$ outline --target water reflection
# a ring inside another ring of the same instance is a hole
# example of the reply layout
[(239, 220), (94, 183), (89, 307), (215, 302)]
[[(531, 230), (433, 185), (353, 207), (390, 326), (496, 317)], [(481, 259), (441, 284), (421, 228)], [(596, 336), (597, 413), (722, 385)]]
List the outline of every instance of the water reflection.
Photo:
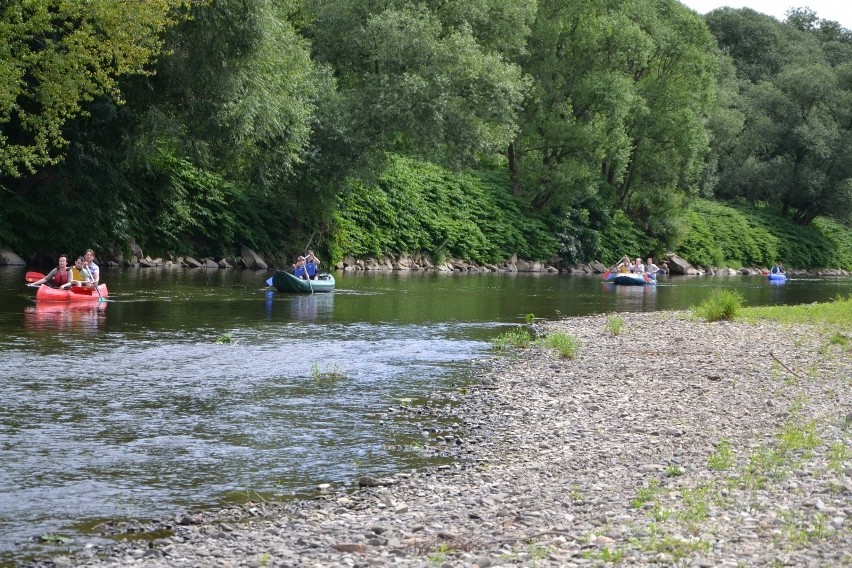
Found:
[(104, 325), (107, 303), (97, 302), (83, 305), (64, 303), (38, 303), (34, 306), (27, 307), (24, 311), (24, 318), (25, 326), (30, 329), (55, 332), (75, 331), (94, 332)]
[(318, 294), (294, 296), (291, 301), (291, 318), (298, 320), (311, 321), (316, 320), (319, 316), (330, 317), (333, 313), (333, 305), (334, 293), (325, 293), (323, 294)]
[(616, 311), (639, 311), (643, 312), (656, 310), (657, 285), (637, 286), (631, 286), (617, 285), (607, 282), (602, 284), (604, 291), (614, 299), (614, 307)]

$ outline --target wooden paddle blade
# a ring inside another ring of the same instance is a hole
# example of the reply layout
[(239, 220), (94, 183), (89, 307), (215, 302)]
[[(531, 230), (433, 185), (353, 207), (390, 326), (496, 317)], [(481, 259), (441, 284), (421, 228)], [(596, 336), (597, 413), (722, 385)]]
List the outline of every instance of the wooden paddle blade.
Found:
[(25, 274), (25, 283), (31, 283), (41, 279), (45, 277), (45, 275), (38, 272), (30, 271)]

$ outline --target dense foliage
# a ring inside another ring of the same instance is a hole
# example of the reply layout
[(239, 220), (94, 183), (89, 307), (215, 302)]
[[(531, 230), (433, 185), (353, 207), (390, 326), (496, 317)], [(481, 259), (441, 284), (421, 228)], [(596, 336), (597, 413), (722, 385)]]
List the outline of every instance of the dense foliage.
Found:
[[(0, 10), (0, 243), (31, 259), (94, 247), (99, 253), (126, 252), (133, 238), (150, 254), (228, 255), (248, 244), (276, 261), (311, 246), (333, 261), (345, 255), (426, 254), (489, 262), (516, 254), (536, 260), (558, 256), (568, 264), (677, 251), (699, 264), (770, 264), (776, 257), (796, 266), (848, 266), (848, 231), (852, 200), (852, 32), (805, 9), (792, 10), (784, 23), (747, 9), (719, 9), (702, 18), (674, 0), (468, 0), (460, 3), (429, 0), (153, 0), (146, 2), (10, 0)], [(696, 196), (743, 204), (736, 207), (700, 200)]]
[(705, 200), (696, 200), (690, 207), (686, 217), (688, 225), (686, 236), (677, 248), (679, 254), (694, 264), (705, 267), (738, 267), (746, 266), (769, 267), (779, 260), (790, 268), (840, 268), (852, 271), (852, 229), (829, 219), (822, 218), (807, 226), (798, 225), (787, 217), (766, 207), (756, 209), (749, 206), (722, 203)]
[(338, 259), (344, 254), (379, 257), (388, 254), (400, 253), (425, 254), (438, 263), (449, 257), (493, 263), (504, 261), (516, 252), (520, 258), (540, 259), (552, 256), (556, 248), (556, 241), (546, 224), (529, 212), (525, 206), (509, 194), (509, 186), (502, 172), (495, 170), (457, 173), (434, 165), (394, 156), (375, 185), (353, 184), (342, 197), (331, 254), (333, 259)]

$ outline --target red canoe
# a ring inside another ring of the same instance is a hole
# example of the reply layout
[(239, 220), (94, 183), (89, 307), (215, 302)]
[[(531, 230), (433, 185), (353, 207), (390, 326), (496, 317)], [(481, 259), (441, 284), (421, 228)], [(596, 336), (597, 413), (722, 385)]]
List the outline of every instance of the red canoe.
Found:
[(100, 284), (98, 288), (100, 295), (93, 288), (75, 287), (71, 289), (57, 289), (43, 284), (37, 290), (35, 300), (41, 302), (82, 302), (100, 301), (100, 297), (107, 298), (108, 292), (106, 284)]

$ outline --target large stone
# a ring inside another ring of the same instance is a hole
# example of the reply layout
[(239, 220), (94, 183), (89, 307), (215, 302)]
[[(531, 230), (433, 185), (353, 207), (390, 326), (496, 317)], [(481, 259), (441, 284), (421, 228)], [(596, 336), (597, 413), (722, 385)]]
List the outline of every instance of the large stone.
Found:
[(608, 269), (608, 267), (604, 265), (599, 261), (595, 260), (590, 265), (592, 269), (595, 273), (605, 273)]
[(25, 266), (26, 262), (23, 260), (16, 254), (10, 250), (5, 248), (0, 248), (0, 265), (13, 266)]
[(128, 248), (129, 246), (131, 256), (137, 259), (143, 259), (143, 250), (132, 237), (128, 243)]
[(269, 267), (267, 263), (263, 259), (263, 258), (250, 248), (243, 246), (241, 249), (241, 256), (247, 268), (258, 270), (267, 270)]
[(673, 275), (685, 275), (690, 273), (689, 271), (694, 269), (690, 263), (681, 257), (671, 254), (668, 257), (669, 273)]

